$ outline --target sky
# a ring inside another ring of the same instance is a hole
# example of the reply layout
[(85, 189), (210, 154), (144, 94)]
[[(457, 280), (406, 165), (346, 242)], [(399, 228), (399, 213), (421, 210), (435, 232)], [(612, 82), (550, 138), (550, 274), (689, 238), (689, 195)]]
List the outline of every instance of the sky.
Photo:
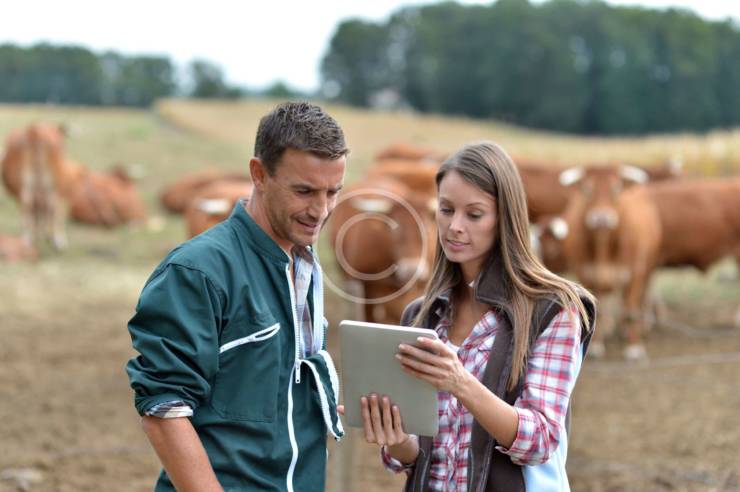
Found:
[[(384, 21), (395, 11), (406, 5), (436, 3), (431, 0), (323, 0), (301, 1), (269, 0), (127, 0), (123, 2), (91, 2), (87, 0), (26, 0), (5, 4), (0, 22), (0, 44), (11, 43), (27, 46), (43, 41), (59, 44), (82, 45), (96, 52), (111, 49), (124, 54), (166, 54), (182, 66), (195, 58), (206, 59), (221, 66), (228, 82), (252, 88), (262, 88), (280, 79), (297, 90), (312, 91), (318, 87), (320, 63), (338, 23), (350, 17), (374, 21)], [(607, 0), (612, 5), (635, 5), (658, 8), (673, 6), (687, 8), (706, 18), (722, 20), (732, 16), (740, 24), (740, 0)], [(491, 0), (462, 0), (463, 4), (490, 4)]]

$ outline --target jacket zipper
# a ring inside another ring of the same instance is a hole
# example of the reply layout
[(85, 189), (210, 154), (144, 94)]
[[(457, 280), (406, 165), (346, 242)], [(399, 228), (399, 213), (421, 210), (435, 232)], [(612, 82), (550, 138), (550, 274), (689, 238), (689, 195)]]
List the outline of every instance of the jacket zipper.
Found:
[[(286, 486), (288, 492), (293, 492), (293, 476), (299, 453), (292, 416), (293, 408), (293, 402), (292, 393), (293, 379), (289, 379), (288, 396), (288, 405), (287, 414), (288, 432), (292, 450), (292, 457), (286, 478)], [(300, 370), (301, 361), (300, 357), (301, 337), (301, 333), (297, 326), (297, 312), (295, 302), (295, 290), (292, 282), (290, 270), (290, 260), (285, 269), (286, 277), (289, 288), (293, 326), (295, 343), (294, 360), (295, 384), (300, 384)]]
[(293, 326), (295, 341), (295, 357), (294, 361), (295, 381), (296, 385), (301, 383), (300, 373), (301, 357), (300, 358), (301, 340), (302, 340), (300, 330), (297, 325), (297, 313), (295, 301), (295, 291), (290, 272), (290, 262), (286, 267), (286, 280), (287, 278), (290, 294), (290, 298), (293, 321)]

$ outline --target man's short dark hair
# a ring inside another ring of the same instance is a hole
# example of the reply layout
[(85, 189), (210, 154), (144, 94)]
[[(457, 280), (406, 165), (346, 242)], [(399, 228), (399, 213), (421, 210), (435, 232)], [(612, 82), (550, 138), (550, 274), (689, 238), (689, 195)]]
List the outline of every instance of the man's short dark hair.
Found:
[(318, 106), (307, 102), (288, 102), (279, 105), (261, 119), (257, 132), (254, 154), (261, 160), (269, 175), (274, 175), (279, 161), (287, 148), (308, 152), (323, 158), (338, 159), (348, 153), (343, 132), (336, 121)]

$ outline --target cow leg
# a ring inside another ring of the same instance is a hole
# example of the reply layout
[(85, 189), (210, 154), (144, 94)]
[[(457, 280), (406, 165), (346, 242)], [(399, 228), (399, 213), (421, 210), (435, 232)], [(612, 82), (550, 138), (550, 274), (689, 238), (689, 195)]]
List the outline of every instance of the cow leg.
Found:
[(624, 292), (623, 301), (623, 312), (625, 327), (625, 332), (627, 345), (624, 350), (624, 357), (629, 360), (638, 360), (645, 359), (647, 356), (645, 348), (642, 342), (641, 335), (644, 316), (643, 309), (644, 305), (645, 293), (647, 288), (648, 276), (644, 271), (635, 271), (628, 284)]
[(67, 205), (62, 196), (58, 193), (52, 193), (50, 196), (51, 218), (51, 235), (54, 247), (58, 250), (65, 249), (68, 243), (66, 232), (66, 225)]
[(612, 296), (605, 292), (595, 293), (600, 305), (598, 321), (598, 325), (594, 332), (589, 346), (588, 355), (594, 358), (602, 358), (606, 355), (605, 340), (614, 331), (615, 321), (615, 311), (613, 308), (614, 300)]
[(647, 314), (647, 318), (644, 325), (645, 330), (649, 331), (655, 327), (660, 326), (666, 319), (668, 310), (665, 302), (662, 296), (655, 286), (651, 286), (646, 296), (646, 301), (645, 310)]
[(27, 247), (34, 247), (37, 243), (36, 218), (34, 212), (34, 199), (33, 195), (34, 183), (33, 175), (29, 166), (25, 164), (22, 169), (21, 186), (19, 199), (21, 211), (21, 218), (22, 238)]

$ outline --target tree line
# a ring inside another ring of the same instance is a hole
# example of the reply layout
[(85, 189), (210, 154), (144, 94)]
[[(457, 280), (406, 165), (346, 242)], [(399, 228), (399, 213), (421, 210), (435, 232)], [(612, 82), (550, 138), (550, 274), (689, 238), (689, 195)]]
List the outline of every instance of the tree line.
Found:
[(206, 60), (194, 60), (188, 64), (183, 75), (170, 57), (154, 55), (129, 56), (110, 51), (99, 54), (81, 46), (64, 46), (43, 43), (28, 47), (23, 47), (12, 44), (0, 44), (0, 102), (135, 106), (142, 107), (148, 106), (159, 97), (180, 96), (204, 98), (235, 98), (250, 95), (261, 95), (281, 97), (291, 97), (299, 95), (283, 83), (278, 82), (262, 91), (253, 90), (228, 84), (220, 67)]
[(532, 127), (584, 134), (641, 134), (650, 132), (697, 131), (740, 124), (740, 29), (730, 21), (708, 21), (682, 9), (654, 10), (637, 7), (614, 7), (597, 0), (555, 0), (535, 5), (526, 0), (500, 0), (490, 5), (465, 6), (449, 2), (399, 9), (385, 23), (352, 19), (342, 22), (335, 31), (321, 66), (322, 92), (332, 99), (358, 106), (388, 105), (412, 108), (419, 111), (497, 119)]

